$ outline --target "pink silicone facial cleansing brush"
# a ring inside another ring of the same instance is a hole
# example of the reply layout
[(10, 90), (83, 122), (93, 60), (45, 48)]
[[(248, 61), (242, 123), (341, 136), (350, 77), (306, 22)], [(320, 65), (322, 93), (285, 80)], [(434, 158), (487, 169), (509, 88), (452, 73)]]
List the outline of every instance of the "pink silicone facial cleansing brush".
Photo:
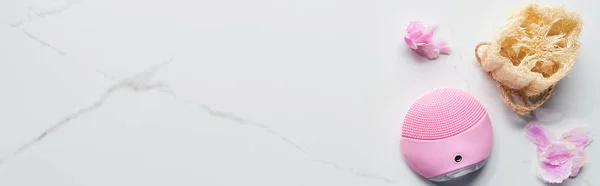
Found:
[(481, 168), (485, 163), (490, 154), (492, 142), (492, 126), (489, 118), (483, 106), (470, 94), (461, 90), (453, 88), (440, 88), (427, 93), (414, 102), (410, 107), (403, 121), (402, 129), (401, 150), (408, 165), (417, 173), (431, 181), (437, 182), (445, 181), (471, 173)]

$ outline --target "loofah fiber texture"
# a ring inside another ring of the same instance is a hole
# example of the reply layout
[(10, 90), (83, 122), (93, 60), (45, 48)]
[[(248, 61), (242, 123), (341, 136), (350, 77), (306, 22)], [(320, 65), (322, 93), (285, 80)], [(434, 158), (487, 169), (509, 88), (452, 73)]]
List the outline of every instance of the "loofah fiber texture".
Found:
[(402, 137), (413, 139), (426, 140), (435, 140), (449, 138), (465, 131), (473, 126), (485, 116), (486, 112), (483, 106), (471, 95), (461, 90), (453, 88), (440, 88), (432, 91), (422, 96), (411, 105), (404, 119), (402, 131)]
[[(568, 74), (575, 62), (579, 49), (579, 36), (581, 31), (582, 23), (580, 16), (573, 12), (566, 11), (564, 7), (541, 7), (536, 4), (530, 4), (512, 13), (498, 35), (493, 41), (479, 43), (475, 49), (475, 55), (482, 68), (495, 80), (502, 92), (503, 101), (519, 114), (524, 115), (540, 106), (550, 98), (555, 84)], [(487, 45), (484, 49), (479, 52), (479, 48)]]

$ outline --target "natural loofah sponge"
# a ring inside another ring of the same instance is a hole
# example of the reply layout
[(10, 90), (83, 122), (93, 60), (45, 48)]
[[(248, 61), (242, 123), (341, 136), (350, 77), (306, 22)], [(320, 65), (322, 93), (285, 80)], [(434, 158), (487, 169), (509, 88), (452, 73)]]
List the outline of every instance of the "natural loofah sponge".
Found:
[[(579, 50), (579, 37), (582, 25), (582, 21), (578, 14), (566, 11), (564, 7), (541, 7), (536, 4), (530, 4), (516, 11), (510, 16), (497, 37), (492, 42), (484, 42), (477, 45), (475, 50), (477, 59), (482, 67), (498, 84), (503, 94), (503, 100), (517, 112), (522, 115), (542, 105), (551, 95), (555, 84), (569, 73), (574, 63)], [(484, 45), (490, 45), (479, 54), (478, 48)], [(520, 98), (521, 105), (515, 102), (513, 96)]]

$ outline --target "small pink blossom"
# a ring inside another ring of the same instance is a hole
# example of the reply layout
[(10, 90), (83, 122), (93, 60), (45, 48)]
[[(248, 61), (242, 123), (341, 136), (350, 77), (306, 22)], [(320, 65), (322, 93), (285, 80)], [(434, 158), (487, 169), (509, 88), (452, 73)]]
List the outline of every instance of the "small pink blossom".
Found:
[(448, 45), (445, 41), (432, 41), (434, 31), (438, 25), (430, 24), (420, 21), (411, 21), (406, 29), (406, 35), (404, 36), (404, 40), (406, 44), (420, 55), (426, 57), (430, 59), (435, 59), (441, 54), (450, 54), (450, 49)]
[(538, 176), (545, 182), (550, 183), (559, 183), (568, 178), (576, 176), (583, 165), (585, 159), (583, 151), (586, 146), (592, 141), (590, 132), (582, 129), (575, 129), (563, 134), (559, 141), (555, 137), (540, 126), (534, 123), (529, 123), (526, 129), (526, 135), (537, 147), (539, 166)]

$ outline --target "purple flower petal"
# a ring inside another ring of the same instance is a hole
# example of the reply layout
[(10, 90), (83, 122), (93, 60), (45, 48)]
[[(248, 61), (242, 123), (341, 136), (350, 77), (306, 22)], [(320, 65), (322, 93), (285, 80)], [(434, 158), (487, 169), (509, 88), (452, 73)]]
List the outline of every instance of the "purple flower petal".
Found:
[(589, 131), (582, 129), (578, 128), (570, 131), (562, 135), (561, 140), (563, 140), (573, 144), (574, 145), (579, 148), (583, 148), (588, 145), (589, 145), (591, 141), (592, 141), (591, 136)]
[(572, 165), (570, 161), (568, 161), (564, 163), (559, 165), (554, 165), (547, 163), (541, 162), (540, 168), (538, 174), (538, 175), (544, 182), (551, 183), (562, 183), (563, 180), (568, 179), (572, 172)]
[[(570, 144), (566, 144), (561, 142), (554, 142), (547, 146), (541, 154), (540, 159), (540, 161), (553, 165), (559, 165), (564, 163), (570, 160), (570, 158), (572, 155), (571, 148), (568, 148)], [(571, 145), (573, 148), (575, 147)]]
[(581, 167), (574, 167), (573, 165), (572, 169), (571, 174), (569, 177), (569, 178), (573, 178), (577, 176), (580, 171)]
[(539, 152), (547, 146), (549, 145), (551, 141), (555, 141), (555, 140), (554, 136), (547, 132), (545, 129), (538, 125), (534, 123), (531, 123), (527, 125), (526, 130), (526, 135), (532, 142), (538, 146), (538, 152)]
[(572, 156), (570, 160), (572, 164), (572, 171), (570, 175), (570, 177), (574, 177), (578, 174), (586, 159), (584, 156), (583, 151), (582, 149), (578, 148), (574, 151), (572, 151)]

